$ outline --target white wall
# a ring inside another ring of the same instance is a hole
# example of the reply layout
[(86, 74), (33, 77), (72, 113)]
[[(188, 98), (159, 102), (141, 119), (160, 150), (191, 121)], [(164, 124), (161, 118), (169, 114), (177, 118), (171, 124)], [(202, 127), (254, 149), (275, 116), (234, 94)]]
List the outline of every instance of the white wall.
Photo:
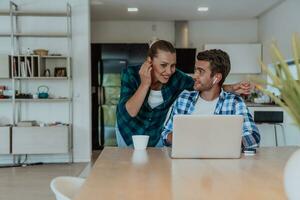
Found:
[[(73, 106), (74, 162), (85, 162), (90, 160), (91, 150), (91, 92), (90, 57), (90, 9), (89, 0), (51, 0), (29, 0), (25, 2), (24, 0), (15, 0), (14, 2), (23, 10), (54, 11), (65, 11), (67, 2), (71, 3), (72, 11), (72, 51), (71, 55), (72, 59), (73, 86), (74, 90), (73, 97)], [(33, 119), (45, 122), (61, 121), (65, 122), (68, 117), (67, 112), (67, 106), (62, 104), (32, 104), (28, 106), (24, 106), (23, 115), (27, 119)], [(66, 30), (66, 19), (53, 17), (22, 17), (19, 22), (21, 31), (26, 32), (61, 32)], [(49, 49), (49, 53), (58, 53), (67, 54), (67, 39), (63, 38), (20, 38), (21, 50), (23, 54), (27, 48), (33, 49), (40, 48), (44, 48)], [(50, 86), (51, 93), (62, 96), (68, 91), (63, 83), (50, 81), (33, 81), (26, 84), (27, 92), (34, 92), (38, 85), (45, 84)], [(0, 123), (11, 123), (11, 111), (9, 103), (0, 103)], [(29, 160), (47, 162), (56, 162), (66, 160), (66, 155), (48, 156), (30, 156)], [(10, 54), (10, 38), (0, 37), (0, 53), (5, 54)], [(9, 17), (0, 16), (0, 32), (10, 32)], [(9, 0), (0, 1), (0, 10), (9, 10)], [(7, 80), (0, 80), (0, 85), (5, 85), (11, 88), (11, 81)], [(10, 156), (4, 157), (7, 161), (11, 160)]]
[[(93, 21), (91, 25), (92, 37), (92, 43), (112, 43), (147, 42), (154, 37), (167, 40), (173, 43), (175, 42), (175, 25), (174, 21), (102, 21)], [(258, 41), (257, 30), (257, 19), (251, 20), (231, 20), (219, 21), (215, 20), (195, 21), (189, 21), (189, 32), (190, 46), (202, 50), (204, 44), (209, 43), (254, 43)]]
[[(194, 21), (189, 21), (189, 30), (190, 46), (196, 48), (198, 52), (204, 49), (204, 44), (209, 44), (207, 43), (213, 44), (220, 43), (218, 44), (239, 43), (258, 43), (257, 28), (258, 22), (255, 18), (251, 20), (216, 20)], [(242, 80), (250, 80), (250, 77), (244, 74), (230, 74), (226, 79), (225, 84), (234, 83), (238, 82)]]
[(269, 63), (271, 62), (269, 49), (271, 44), (272, 40), (276, 40), (281, 50), (287, 59), (292, 59), (291, 42), (291, 37), (294, 32), (300, 32), (300, 11), (299, 13), (300, 5), (300, 0), (287, 0), (282, 3), (268, 12), (263, 15), (259, 17), (258, 24), (258, 35), (259, 39), (263, 44), (263, 54), (265, 63)]
[[(146, 43), (154, 37), (167, 40), (175, 44), (175, 25), (174, 21), (100, 21), (93, 21), (91, 25), (92, 41), (94, 43)], [(257, 34), (258, 22), (255, 18), (250, 20), (213, 20), (193, 21), (189, 21), (189, 33), (190, 47), (197, 48), (197, 51), (203, 50), (203, 45), (207, 43), (255, 43), (259, 40)], [(239, 82), (237, 81), (248, 79), (245, 75), (231, 75), (227, 78), (226, 83)]]
[(195, 21), (189, 21), (189, 28), (190, 46), (198, 49), (199, 50), (203, 50), (204, 44), (211, 43), (209, 44), (222, 43), (255, 43), (258, 41), (257, 30), (257, 19), (251, 20), (223, 20), (225, 21), (217, 20)]
[(74, 118), (74, 122), (73, 126), (74, 130), (74, 161), (79, 162), (90, 161), (92, 148), (91, 145), (91, 134), (92, 130), (91, 125), (92, 122), (91, 117), (91, 66), (90, 44), (91, 42), (90, 33), (90, 7), (89, 0), (71, 0), (72, 10), (72, 35), (73, 43), (72, 49), (73, 59), (72, 61), (74, 69), (73, 73), (74, 87), (74, 112), (73, 114)]
[(166, 21), (93, 21), (91, 25), (92, 35), (92, 43), (147, 43), (155, 37), (161, 39), (167, 40), (174, 43), (175, 41), (175, 36), (174, 29), (175, 31), (174, 22)]

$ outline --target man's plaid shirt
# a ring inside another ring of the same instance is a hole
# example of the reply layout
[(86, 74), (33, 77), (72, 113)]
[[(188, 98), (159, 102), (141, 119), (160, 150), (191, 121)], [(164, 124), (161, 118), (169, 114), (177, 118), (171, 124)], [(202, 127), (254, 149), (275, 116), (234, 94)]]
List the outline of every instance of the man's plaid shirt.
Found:
[[(242, 139), (242, 147), (251, 148), (259, 146), (260, 138), (260, 134), (246, 105), (241, 97), (232, 93), (226, 92), (222, 88), (214, 113), (216, 115), (241, 115), (244, 117)], [(177, 114), (188, 114), (186, 115), (192, 114), (195, 109), (195, 104), (199, 96), (199, 91), (183, 91), (175, 102), (173, 106), (172, 111), (162, 133), (163, 140), (165, 145), (169, 146), (166, 140), (168, 135), (173, 129), (173, 116)]]
[(160, 105), (152, 109), (148, 103), (149, 90), (147, 95), (137, 116), (132, 118), (127, 111), (125, 105), (127, 101), (131, 98), (138, 88), (141, 82), (140, 78), (139, 73), (140, 66), (130, 66), (123, 70), (122, 74), (121, 85), (121, 90), (120, 99), (117, 108), (117, 122), (118, 128), (126, 144), (128, 145), (132, 144), (132, 135), (149, 135), (149, 141), (148, 146), (155, 146), (160, 139), (161, 133), (163, 129), (165, 120), (167, 116), (168, 111), (174, 102), (183, 90), (193, 90), (193, 86), (194, 82), (193, 79), (179, 70), (176, 70), (167, 83), (163, 85), (161, 89), (164, 102)]

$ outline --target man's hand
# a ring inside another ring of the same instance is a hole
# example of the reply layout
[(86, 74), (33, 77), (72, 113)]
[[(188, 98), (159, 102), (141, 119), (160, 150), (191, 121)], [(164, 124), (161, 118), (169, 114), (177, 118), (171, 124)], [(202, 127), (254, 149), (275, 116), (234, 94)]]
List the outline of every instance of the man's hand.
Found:
[(168, 144), (172, 144), (172, 132), (170, 132), (167, 136), (167, 142)]
[(249, 95), (253, 86), (250, 82), (246, 81), (241, 81), (241, 82), (234, 84), (230, 85), (226, 85), (225, 84), (224, 89), (227, 91), (235, 93), (241, 95)]

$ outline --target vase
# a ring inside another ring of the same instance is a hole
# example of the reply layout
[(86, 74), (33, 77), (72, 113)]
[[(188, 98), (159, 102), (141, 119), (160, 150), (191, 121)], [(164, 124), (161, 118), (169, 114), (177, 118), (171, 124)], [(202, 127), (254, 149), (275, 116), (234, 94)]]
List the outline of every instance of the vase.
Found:
[(284, 185), (286, 194), (289, 200), (300, 200), (300, 149), (295, 152), (292, 155), (289, 159), (285, 167), (284, 172)]

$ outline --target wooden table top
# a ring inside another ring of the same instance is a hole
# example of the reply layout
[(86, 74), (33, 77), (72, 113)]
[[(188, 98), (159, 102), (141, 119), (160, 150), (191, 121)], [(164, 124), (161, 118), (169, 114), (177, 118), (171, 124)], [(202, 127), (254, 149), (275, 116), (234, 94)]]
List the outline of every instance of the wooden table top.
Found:
[(141, 150), (135, 151), (133, 149), (111, 148), (105, 148), (97, 160), (88, 178), (76, 197), (75, 200), (93, 200), (106, 199), (137, 200), (158, 199), (167, 200), (171, 199), (176, 200), (190, 200), (197, 199), (212, 200), (217, 199), (242, 200), (267, 200), (265, 199), (279, 200), (286, 199), (283, 186), (283, 170), (286, 162), (292, 153), (298, 149), (298, 147), (278, 147), (276, 148), (260, 148), (255, 156), (242, 156), (241, 159), (171, 159), (169, 156), (169, 149), (165, 148), (160, 149), (149, 148), (145, 151)]

